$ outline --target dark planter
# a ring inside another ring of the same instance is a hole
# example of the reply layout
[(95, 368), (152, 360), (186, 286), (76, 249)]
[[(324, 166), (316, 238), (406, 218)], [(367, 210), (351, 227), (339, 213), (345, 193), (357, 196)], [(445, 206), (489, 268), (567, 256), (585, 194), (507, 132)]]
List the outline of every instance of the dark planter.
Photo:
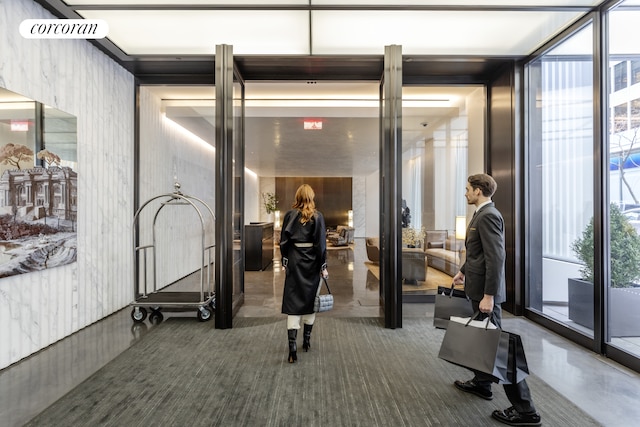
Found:
[(611, 288), (609, 295), (610, 305), (611, 309), (609, 313), (609, 324), (611, 333), (611, 337), (640, 337), (640, 288)]
[(589, 329), (593, 330), (594, 326), (594, 319), (593, 315), (594, 309), (594, 291), (593, 284), (584, 280), (575, 278), (568, 278), (568, 297), (569, 319), (576, 323)]
[[(609, 313), (609, 325), (611, 337), (640, 337), (640, 288), (609, 288), (609, 305), (611, 309)], [(593, 284), (579, 279), (568, 279), (569, 291), (569, 319), (580, 325), (592, 330), (594, 326), (593, 312), (594, 308), (594, 294)]]

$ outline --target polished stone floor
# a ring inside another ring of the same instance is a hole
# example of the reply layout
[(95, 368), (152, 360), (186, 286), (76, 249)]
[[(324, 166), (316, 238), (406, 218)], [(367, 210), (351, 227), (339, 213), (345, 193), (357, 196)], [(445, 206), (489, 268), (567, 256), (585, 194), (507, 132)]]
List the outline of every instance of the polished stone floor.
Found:
[[(148, 323), (134, 324), (130, 317), (131, 308), (125, 308), (28, 358), (0, 371), (0, 427), (21, 426), (80, 383), (145, 335), (153, 326)], [(522, 335), (531, 371), (605, 426), (636, 426), (640, 417), (640, 374), (580, 347), (524, 318), (505, 315), (504, 328)], [(366, 257), (363, 239), (357, 239), (353, 248), (329, 251), (330, 286), (335, 299), (335, 310), (318, 315), (319, 322), (325, 316), (356, 317), (381, 317), (378, 281), (365, 266)], [(245, 273), (245, 302), (236, 315), (247, 317), (280, 316), (283, 277), (277, 260), (264, 271)], [(434, 305), (426, 303), (402, 305), (403, 317), (432, 317)], [(194, 312), (181, 313), (166, 313), (165, 316), (192, 316), (196, 322)], [(193, 285), (188, 283), (180, 285), (186, 289)], [(539, 407), (542, 416), (544, 422), (544, 407)]]

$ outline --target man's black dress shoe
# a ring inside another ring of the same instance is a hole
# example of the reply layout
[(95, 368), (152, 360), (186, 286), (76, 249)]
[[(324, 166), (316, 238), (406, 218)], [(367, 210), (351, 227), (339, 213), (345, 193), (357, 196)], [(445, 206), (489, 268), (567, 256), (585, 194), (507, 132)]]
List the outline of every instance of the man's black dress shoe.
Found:
[(497, 420), (503, 423), (514, 426), (541, 426), (541, 418), (539, 414), (535, 412), (529, 414), (519, 413), (513, 406), (502, 411), (497, 410), (492, 413), (492, 417)]
[(455, 387), (462, 391), (474, 394), (486, 400), (493, 400), (493, 394), (491, 390), (482, 387), (475, 383), (474, 380), (463, 381), (457, 380), (454, 383)]

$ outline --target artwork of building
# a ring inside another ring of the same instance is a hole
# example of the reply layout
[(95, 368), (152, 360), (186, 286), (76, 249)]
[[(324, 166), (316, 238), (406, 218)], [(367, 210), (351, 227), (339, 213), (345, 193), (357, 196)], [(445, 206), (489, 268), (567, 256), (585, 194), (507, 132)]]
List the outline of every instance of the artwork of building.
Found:
[(0, 178), (0, 214), (4, 215), (8, 214), (13, 215), (17, 218), (26, 221), (33, 221), (48, 217), (55, 217), (62, 221), (76, 222), (77, 213), (77, 173), (68, 167), (38, 167), (26, 170), (17, 170), (5, 171)]

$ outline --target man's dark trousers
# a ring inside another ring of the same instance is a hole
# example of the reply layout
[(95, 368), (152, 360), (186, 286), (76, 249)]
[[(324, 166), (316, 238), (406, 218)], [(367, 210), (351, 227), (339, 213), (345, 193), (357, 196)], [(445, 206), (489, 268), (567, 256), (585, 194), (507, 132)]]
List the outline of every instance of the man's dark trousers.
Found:
[[(510, 402), (519, 413), (532, 413), (536, 411), (531, 398), (531, 394), (525, 379), (516, 384), (503, 384), (505, 393)], [(479, 386), (487, 390), (491, 390), (492, 382), (491, 377), (484, 373), (476, 371), (473, 371), (475, 375), (474, 382)], [(501, 318), (502, 310), (500, 305), (494, 305), (493, 314), (493, 323), (497, 326), (502, 329), (501, 322)], [(481, 313), (476, 320), (485, 320), (488, 315), (479, 311), (479, 301), (472, 300), (473, 311)]]

